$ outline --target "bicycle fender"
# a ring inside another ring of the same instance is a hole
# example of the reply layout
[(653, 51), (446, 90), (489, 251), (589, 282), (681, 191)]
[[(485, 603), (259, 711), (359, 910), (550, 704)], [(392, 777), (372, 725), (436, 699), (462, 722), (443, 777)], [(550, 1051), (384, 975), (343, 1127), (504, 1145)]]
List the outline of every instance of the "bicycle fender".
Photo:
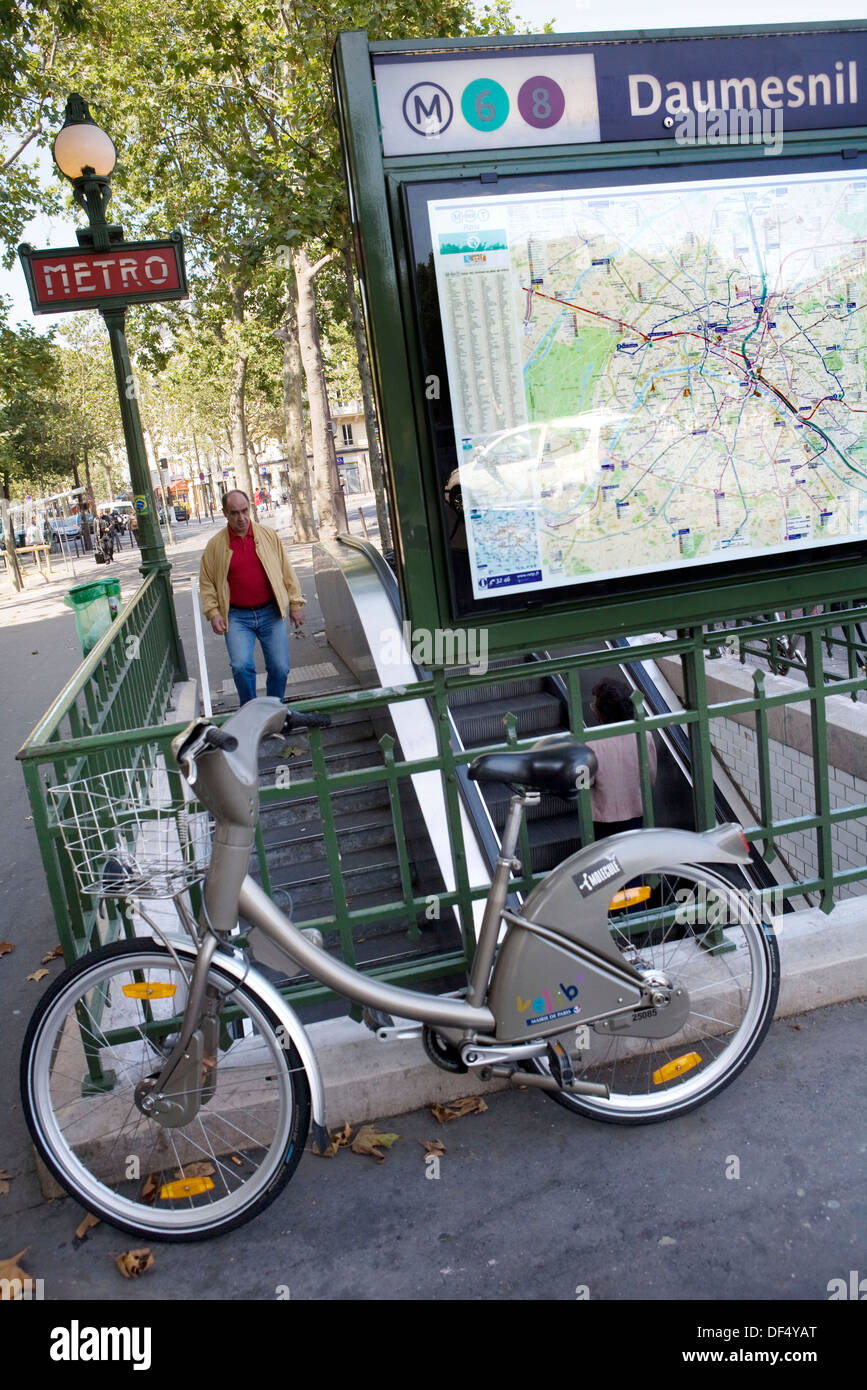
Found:
[[(312, 1122), (311, 1127), (316, 1146), (323, 1151), (329, 1143), (326, 1127), (325, 1093), (317, 1058), (304, 1026), (295, 1011), (271, 984), (243, 958), (239, 958), (233, 953), (217, 951), (213, 962), (227, 974), (253, 988), (263, 1003), (275, 1014), (286, 1035), (294, 1043), (306, 1072), (311, 1094)], [(166, 935), (166, 940), (182, 959), (194, 961), (197, 953), (188, 939)]]
[(706, 863), (745, 863), (750, 860), (739, 825), (729, 824), (701, 833), (668, 828), (634, 830), (615, 835), (580, 850), (557, 866), (525, 899), (521, 915), (568, 938), (584, 942), (604, 958), (622, 967), (622, 958), (611, 938), (608, 923), (608, 907), (615, 893), (630, 880), (658, 869)]

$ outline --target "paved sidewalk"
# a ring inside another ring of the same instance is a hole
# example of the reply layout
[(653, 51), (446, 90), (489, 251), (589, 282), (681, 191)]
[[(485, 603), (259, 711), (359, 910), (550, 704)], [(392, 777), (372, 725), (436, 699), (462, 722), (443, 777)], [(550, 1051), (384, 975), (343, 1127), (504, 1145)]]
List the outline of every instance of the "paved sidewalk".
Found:
[[(80, 1243), (73, 1235), (83, 1213), (71, 1199), (44, 1204), (30, 1179), (26, 1155), (0, 1153), (0, 1161), (12, 1174), (9, 1196), (0, 1197), (0, 1258), (28, 1247), (23, 1267), (45, 1281), (45, 1298), (84, 1302), (70, 1314), (86, 1322), (101, 1314), (96, 1304), (252, 1300), (273, 1305), (266, 1331), (278, 1335), (288, 1324), (279, 1314), (282, 1300), (555, 1301), (573, 1304), (568, 1327), (598, 1328), (599, 1303), (641, 1300), (660, 1306), (638, 1337), (669, 1350), (685, 1319), (671, 1304), (718, 1299), (716, 1308), (697, 1309), (691, 1324), (725, 1325), (729, 1300), (751, 1300), (744, 1315), (751, 1324), (813, 1324), (828, 1312), (829, 1281), (867, 1275), (867, 1208), (863, 1180), (863, 1007), (852, 1003), (777, 1022), (748, 1070), (711, 1103), (674, 1121), (639, 1127), (600, 1124), (572, 1115), (537, 1092), (510, 1092), (487, 1097), (488, 1109), (441, 1126), (426, 1109), (380, 1121), (379, 1129), (400, 1135), (381, 1163), (343, 1148), (332, 1160), (306, 1153), (288, 1188), (256, 1220), (220, 1238), (194, 1245), (151, 1244), (155, 1265), (138, 1281), (120, 1277), (114, 1256), (143, 1242), (100, 1224)], [(425, 1164), (423, 1142), (439, 1139), (446, 1148), (437, 1167)], [(591, 1323), (575, 1306), (576, 1296), (598, 1306)]]

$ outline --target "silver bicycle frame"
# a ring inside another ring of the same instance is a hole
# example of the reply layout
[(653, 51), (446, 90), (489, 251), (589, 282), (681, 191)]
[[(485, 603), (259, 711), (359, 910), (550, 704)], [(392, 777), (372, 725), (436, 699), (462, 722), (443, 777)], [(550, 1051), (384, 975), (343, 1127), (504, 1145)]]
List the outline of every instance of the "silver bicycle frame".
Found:
[[(172, 744), (177, 757), (203, 802), (218, 819), (212, 856), (205, 881), (204, 904), (200, 920), (200, 958), (196, 965), (184, 1027), (159, 1079), (162, 1086), (177, 1063), (193, 1031), (203, 997), (208, 965), (220, 940), (231, 946), (228, 934), (235, 929), (239, 912), (283, 953), (321, 983), (352, 1001), (459, 1034), (469, 1042), (496, 1042), (497, 1020), (488, 1003), (488, 993), (509, 887), (524, 807), (539, 795), (533, 791), (513, 796), (477, 943), (466, 1000), (431, 995), (380, 982), (335, 959), (308, 940), (246, 873), (258, 816), (258, 749), (261, 738), (281, 732), (287, 709), (273, 698), (250, 701), (223, 728), (238, 739), (238, 750), (197, 752), (196, 736), (210, 726), (198, 720)], [(547, 937), (556, 935), (562, 947), (598, 957), (607, 974), (634, 990), (642, 978), (607, 945), (607, 920), (600, 926), (590, 901), (581, 906), (594, 930), (575, 936), (576, 870), (600, 856), (600, 847), (592, 844), (554, 869), (525, 905), (549, 903), (551, 921), (538, 931)], [(730, 825), (700, 834), (677, 830), (633, 832), (607, 840), (605, 853), (619, 853), (618, 883), (659, 863), (742, 862), (749, 857), (737, 826)], [(303, 1055), (312, 1056), (301, 1021), (293, 1014), (289, 1031)], [(248, 966), (248, 975), (260, 989), (268, 984), (258, 971)], [(561, 927), (558, 916), (572, 924), (572, 932)], [(509, 913), (514, 928), (523, 925)], [(561, 912), (558, 901), (567, 898)]]

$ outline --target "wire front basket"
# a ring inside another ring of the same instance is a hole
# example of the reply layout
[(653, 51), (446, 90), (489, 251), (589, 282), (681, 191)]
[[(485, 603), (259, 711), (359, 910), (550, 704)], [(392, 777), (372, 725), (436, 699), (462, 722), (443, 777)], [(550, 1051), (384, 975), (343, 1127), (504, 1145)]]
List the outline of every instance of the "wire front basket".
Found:
[(48, 789), (56, 814), (56, 821), (81, 892), (113, 898), (172, 898), (205, 877), (210, 845), (210, 819), (199, 803), (191, 799), (179, 772), (158, 768), (120, 769)]

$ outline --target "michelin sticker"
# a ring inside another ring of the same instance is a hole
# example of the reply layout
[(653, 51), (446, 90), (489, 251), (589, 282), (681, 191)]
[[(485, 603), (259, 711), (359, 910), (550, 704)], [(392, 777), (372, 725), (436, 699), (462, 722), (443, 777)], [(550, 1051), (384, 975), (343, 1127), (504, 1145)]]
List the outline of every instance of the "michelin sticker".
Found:
[(620, 863), (614, 855), (592, 864), (580, 874), (573, 875), (573, 880), (582, 896), (587, 896), (623, 872)]

